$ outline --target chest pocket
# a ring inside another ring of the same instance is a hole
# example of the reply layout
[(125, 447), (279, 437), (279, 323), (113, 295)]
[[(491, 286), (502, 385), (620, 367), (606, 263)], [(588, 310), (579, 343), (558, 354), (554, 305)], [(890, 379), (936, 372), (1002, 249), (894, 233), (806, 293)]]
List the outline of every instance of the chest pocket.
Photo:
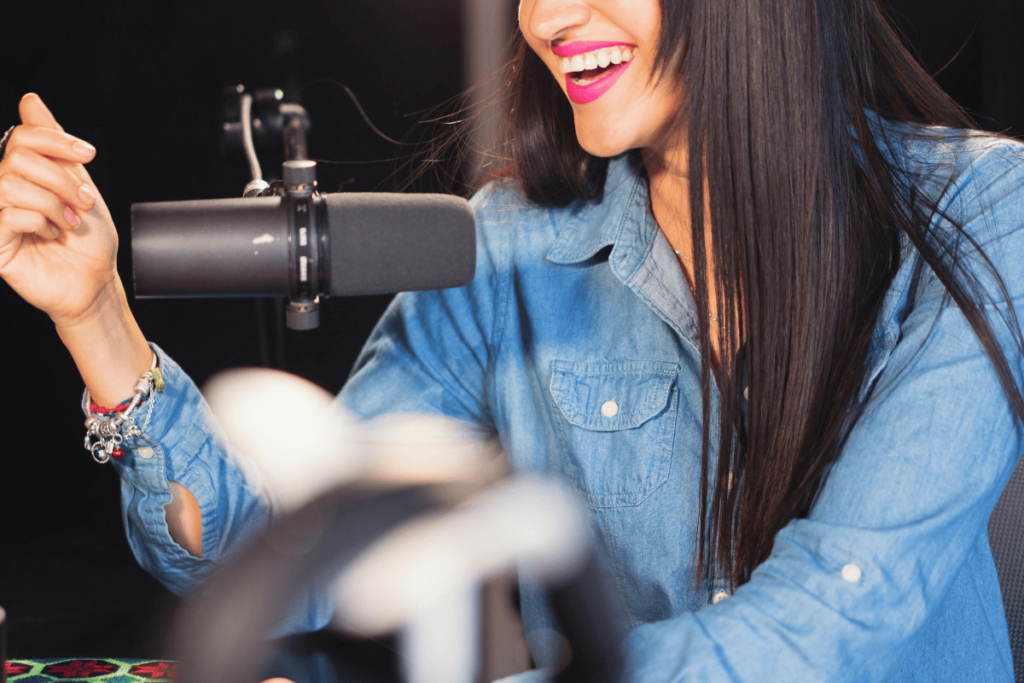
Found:
[(675, 381), (680, 368), (677, 364), (657, 361), (585, 362), (554, 361), (550, 390), (555, 409), (554, 421), (562, 449), (561, 460), (565, 475), (595, 507), (637, 506), (669, 478), (678, 403)]

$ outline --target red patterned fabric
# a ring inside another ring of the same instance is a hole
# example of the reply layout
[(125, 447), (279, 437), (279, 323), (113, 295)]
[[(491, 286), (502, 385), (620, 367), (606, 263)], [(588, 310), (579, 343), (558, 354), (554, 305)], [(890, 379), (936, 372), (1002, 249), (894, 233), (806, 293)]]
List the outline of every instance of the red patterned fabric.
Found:
[(20, 662), (8, 661), (6, 663), (6, 673), (8, 677), (24, 674), (31, 670), (32, 665)]
[(157, 682), (166, 683), (176, 679), (177, 663), (159, 660), (119, 659), (108, 658), (106, 659), (54, 659), (32, 660), (9, 660), (5, 664), (8, 683), (153, 683)]
[(42, 671), (43, 674), (65, 679), (76, 678), (90, 678), (110, 674), (119, 667), (115, 664), (102, 660), (73, 660), (45, 666)]
[(172, 662), (162, 661), (160, 662), (149, 662), (134, 666), (129, 670), (129, 674), (136, 677), (154, 680), (173, 679), (176, 677), (177, 662)]

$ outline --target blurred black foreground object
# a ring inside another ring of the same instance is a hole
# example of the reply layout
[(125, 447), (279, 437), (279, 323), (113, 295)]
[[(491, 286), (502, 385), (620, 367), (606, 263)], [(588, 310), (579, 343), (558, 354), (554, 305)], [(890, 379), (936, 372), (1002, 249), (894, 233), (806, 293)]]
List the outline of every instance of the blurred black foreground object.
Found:
[(265, 646), (269, 654), (269, 661), (260, 671), (253, 683), (273, 678), (284, 678), (296, 683), (400, 683), (401, 679), (396, 654), (397, 645), (394, 638), (378, 639), (374, 642), (349, 638), (328, 630), (324, 630), (265, 642)]
[[(171, 630), (170, 657), (180, 661), (179, 682), (255, 683), (270, 676), (315, 677), (320, 681), (345, 680), (381, 682), (380, 672), (356, 671), (308, 643), (332, 643), (331, 631), (270, 643), (266, 639), (290, 608), (306, 609), (305, 597), (312, 587), (342, 586), (334, 623), (376, 638), (398, 630), (403, 679), (409, 683), (475, 683), (481, 680), (479, 614), (458, 608), (458, 577), (465, 578), (467, 587), (477, 586), (485, 576), (517, 564), (544, 582), (561, 634), (556, 637), (563, 655), (552, 673), (557, 682), (609, 683), (618, 677), (624, 621), (604, 583), (585, 512), (561, 514), (570, 497), (560, 486), (538, 480), (512, 479), (482, 490), (479, 485), (453, 484), (391, 486), (345, 483), (282, 518), (219, 574), (199, 601), (179, 613)], [(423, 595), (433, 592), (454, 598), (455, 609), (431, 603)], [(467, 650), (476, 659), (459, 668), (438, 660), (463, 658)], [(520, 506), (542, 500), (531, 508), (544, 509), (544, 498), (554, 502), (540, 516)], [(427, 657), (415, 641), (424, 635), (435, 646)], [(438, 565), (444, 566), (433, 586), (425, 568)], [(403, 602), (402, 592), (411, 583), (415, 584), (412, 600)], [(469, 630), (465, 629), (453, 615), (469, 615)], [(459, 638), (459, 642), (439, 642), (438, 635)], [(452, 572), (449, 567), (460, 559), (464, 565)], [(552, 510), (560, 514), (539, 525)]]

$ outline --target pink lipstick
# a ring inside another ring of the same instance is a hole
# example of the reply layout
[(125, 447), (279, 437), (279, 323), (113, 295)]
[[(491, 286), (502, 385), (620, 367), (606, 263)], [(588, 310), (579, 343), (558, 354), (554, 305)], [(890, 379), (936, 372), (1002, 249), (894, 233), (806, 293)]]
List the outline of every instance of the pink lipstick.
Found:
[(635, 46), (627, 43), (612, 41), (576, 41), (551, 47), (553, 53), (559, 57), (570, 57), (591, 51), (608, 47), (621, 46), (635, 48)]
[[(562, 60), (562, 70), (566, 72), (569, 59), (577, 63), (576, 70), (565, 73), (567, 95), (573, 103), (581, 105), (594, 102), (613, 86), (632, 62), (633, 54), (629, 55), (628, 61), (619, 62), (618, 53), (619, 48), (623, 49), (624, 57), (637, 47), (627, 43), (611, 41), (576, 41), (551, 47), (552, 52)], [(589, 69), (581, 69), (580, 55), (596, 52), (602, 50), (598, 55), (599, 61), (596, 65), (593, 57), (586, 57), (591, 65)], [(588, 72), (600, 75), (589, 82), (581, 83), (574, 79), (574, 73), (577, 78)], [(612, 64), (609, 64), (608, 53), (604, 48), (616, 48), (612, 53)], [(598, 65), (605, 69), (602, 74), (598, 69)]]
[(576, 104), (588, 104), (596, 100), (611, 88), (633, 61), (621, 65), (600, 78), (586, 85), (580, 85), (575, 83), (569, 74), (566, 74), (566, 87), (569, 98)]

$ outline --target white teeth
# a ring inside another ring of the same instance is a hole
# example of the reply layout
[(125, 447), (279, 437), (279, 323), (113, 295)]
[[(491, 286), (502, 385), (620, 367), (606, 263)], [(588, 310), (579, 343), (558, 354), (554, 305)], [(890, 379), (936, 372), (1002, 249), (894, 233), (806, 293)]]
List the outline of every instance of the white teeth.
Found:
[(628, 47), (622, 46), (615, 46), (609, 49), (601, 49), (564, 58), (559, 62), (559, 68), (562, 73), (570, 73), (607, 67), (612, 64), (616, 65), (631, 61), (634, 52)]

